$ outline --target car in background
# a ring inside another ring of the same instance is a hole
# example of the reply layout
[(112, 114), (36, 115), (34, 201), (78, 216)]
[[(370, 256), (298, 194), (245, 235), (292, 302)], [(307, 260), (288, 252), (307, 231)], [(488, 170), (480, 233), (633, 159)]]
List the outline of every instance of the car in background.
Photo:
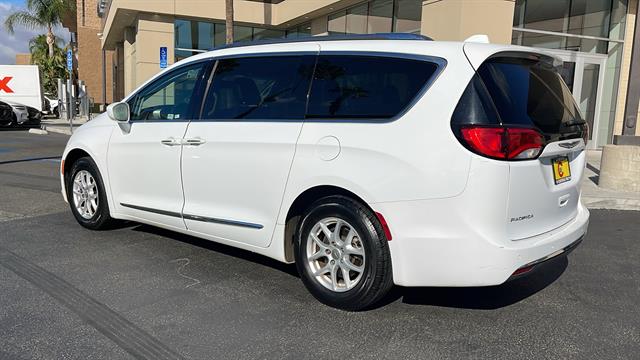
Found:
[(49, 94), (45, 94), (44, 96), (46, 101), (45, 102), (45, 108), (49, 109), (42, 112), (47, 115), (52, 115), (56, 118), (59, 118), (59, 100), (54, 96)]
[(6, 127), (10, 126), (13, 122), (14, 117), (14, 113), (12, 108), (9, 104), (0, 101), (0, 127)]
[(35, 108), (28, 106), (27, 105), (28, 120), (23, 124), (30, 125), (40, 125), (42, 117), (43, 117), (43, 112), (42, 112)]
[(22, 104), (15, 103), (10, 101), (5, 101), (6, 104), (10, 105), (13, 110), (14, 116), (13, 120), (11, 124), (13, 126), (21, 125), (29, 121), (29, 111), (27, 106)]

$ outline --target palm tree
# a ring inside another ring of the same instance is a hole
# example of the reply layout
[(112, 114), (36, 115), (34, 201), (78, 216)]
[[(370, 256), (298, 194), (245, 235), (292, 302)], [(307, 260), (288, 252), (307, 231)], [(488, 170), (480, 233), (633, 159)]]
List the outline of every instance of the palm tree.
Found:
[(60, 47), (63, 42), (61, 39), (54, 36), (53, 49), (53, 56), (48, 56), (49, 46), (47, 36), (43, 34), (32, 38), (29, 42), (29, 47), (31, 54), (31, 63), (39, 66), (42, 78), (42, 83), (43, 87), (47, 93), (57, 93), (57, 78), (65, 78), (67, 74), (66, 65), (65, 49)]
[[(32, 64), (37, 64), (49, 57), (51, 57), (48, 52), (50, 51), (48, 42), (47, 35), (43, 34), (42, 35), (38, 35), (29, 41), (29, 48), (31, 55), (31, 60)], [(54, 57), (62, 45), (63, 41), (58, 37), (54, 35), (54, 40), (53, 45), (54, 49), (53, 51)]]
[(228, 44), (232, 44), (234, 40), (234, 36), (233, 27), (234, 17), (233, 0), (227, 0), (225, 1), (226, 13), (226, 43)]
[(43, 28), (47, 30), (46, 37), (46, 42), (48, 46), (48, 56), (53, 58), (54, 52), (55, 36), (53, 32), (53, 28), (61, 24), (63, 17), (73, 10), (75, 2), (68, 0), (26, 0), (26, 11), (18, 11), (8, 16), (5, 21), (5, 27), (10, 34), (13, 34), (16, 25), (21, 25), (30, 29), (39, 29)]

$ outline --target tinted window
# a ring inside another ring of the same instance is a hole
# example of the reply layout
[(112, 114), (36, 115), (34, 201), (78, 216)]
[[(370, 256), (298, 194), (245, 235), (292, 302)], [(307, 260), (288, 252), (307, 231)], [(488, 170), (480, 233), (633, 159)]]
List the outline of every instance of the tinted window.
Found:
[(175, 120), (188, 119), (192, 98), (196, 85), (203, 74), (206, 65), (204, 62), (192, 65), (186, 66), (174, 70), (166, 74), (142, 90), (129, 101), (131, 112), (131, 120)]
[(304, 119), (306, 100), (315, 61), (315, 56), (276, 56), (274, 57), (256, 57), (229, 59), (224, 59), (219, 61), (207, 96), (202, 115), (203, 119)]
[(489, 60), (482, 64), (467, 88), (454, 113), (453, 124), (495, 124), (516, 125), (539, 128), (548, 138), (556, 138), (560, 135), (575, 133), (579, 137), (584, 129), (584, 122), (579, 113), (571, 93), (563, 81), (558, 71), (547, 61), (514, 57), (497, 57)]
[(374, 118), (381, 119), (394, 117), (407, 107), (437, 70), (437, 65), (430, 62), (415, 60), (388, 57), (327, 55), (319, 57), (309, 101), (307, 117), (312, 118)]

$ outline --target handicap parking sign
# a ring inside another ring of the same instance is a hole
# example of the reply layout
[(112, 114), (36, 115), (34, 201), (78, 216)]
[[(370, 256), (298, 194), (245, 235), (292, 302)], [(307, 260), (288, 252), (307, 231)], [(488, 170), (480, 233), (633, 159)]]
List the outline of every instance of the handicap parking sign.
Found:
[(167, 47), (160, 47), (160, 68), (164, 69), (165, 68), (166, 68), (168, 64), (167, 59)]
[(67, 54), (67, 69), (70, 71), (74, 70), (73, 69), (73, 51), (70, 49), (68, 49)]

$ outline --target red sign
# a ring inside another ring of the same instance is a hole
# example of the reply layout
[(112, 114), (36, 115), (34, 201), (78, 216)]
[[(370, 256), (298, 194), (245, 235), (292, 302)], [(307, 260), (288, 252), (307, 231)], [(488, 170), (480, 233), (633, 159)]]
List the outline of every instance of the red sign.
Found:
[(0, 92), (4, 91), (4, 92), (8, 93), (12, 93), (14, 92), (8, 85), (9, 81), (11, 81), (13, 77), (3, 77), (5, 78), (0, 78)]

